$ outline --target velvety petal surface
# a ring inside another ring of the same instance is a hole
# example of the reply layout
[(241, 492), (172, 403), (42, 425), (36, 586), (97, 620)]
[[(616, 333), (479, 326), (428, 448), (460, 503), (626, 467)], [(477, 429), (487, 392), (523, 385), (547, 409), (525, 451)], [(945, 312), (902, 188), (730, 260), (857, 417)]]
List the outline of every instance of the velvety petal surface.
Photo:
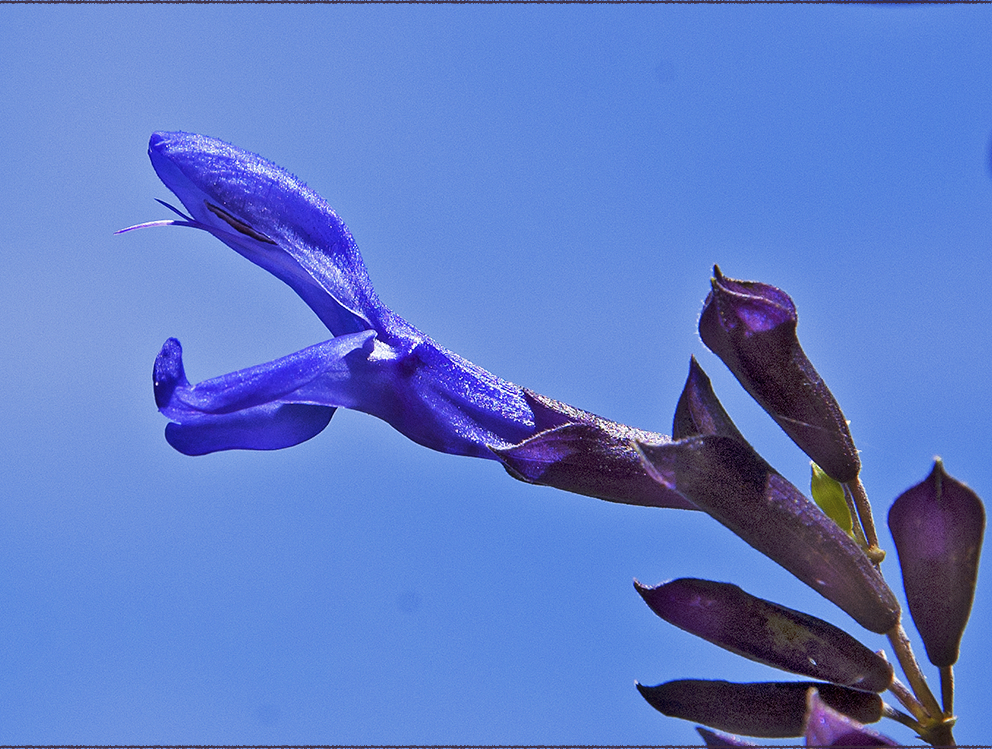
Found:
[(808, 747), (862, 747), (899, 746), (898, 743), (866, 727), (861, 723), (834, 709), (821, 698), (817, 689), (810, 689), (807, 698), (807, 720), (804, 736)]
[(881, 719), (883, 700), (876, 694), (818, 682), (776, 682), (738, 683), (702, 680), (678, 680), (651, 687), (636, 685), (643, 697), (656, 709), (667, 716), (695, 722), (723, 731), (761, 738), (786, 738), (803, 736), (806, 727), (807, 693), (811, 687), (817, 688), (827, 704), (865, 724)]
[(743, 386), (810, 458), (837, 481), (846, 482), (856, 478), (860, 470), (860, 461), (844, 416), (836, 400), (803, 351), (796, 335), (797, 317), (794, 304), (785, 292), (766, 284), (728, 279), (715, 267), (711, 291), (706, 300), (699, 324), (699, 331), (704, 344), (720, 357)]
[(735, 585), (684, 577), (652, 588), (635, 583), (635, 587), (645, 601), (656, 614), (675, 626), (749, 659), (804, 676), (872, 692), (882, 692), (891, 685), (893, 673), (891, 665), (838, 627), (817, 618), (750, 595)]
[(658, 444), (638, 443), (647, 469), (655, 480), (683, 495), (699, 508), (712, 516), (753, 547), (775, 561), (854, 618), (860, 624), (871, 631), (883, 633), (892, 629), (899, 620), (899, 603), (884, 580), (855, 542), (795, 487), (772, 469), (746, 444), (732, 437), (711, 435)]
[(605, 419), (525, 389), (524, 394), (535, 416), (535, 435), (517, 444), (506, 447), (493, 447), (493, 451), (503, 463), (509, 474), (519, 480), (620, 503), (696, 510), (695, 506), (679, 493), (656, 482), (648, 474), (633, 443), (634, 439), (667, 440), (665, 436), (636, 429)]
[(961, 639), (971, 611), (985, 526), (985, 513), (982, 501), (973, 490), (947, 474), (941, 461), (937, 460), (929, 476), (897, 498), (889, 511), (888, 522), (897, 550), (910, 612), (923, 641), (930, 661), (937, 666), (949, 666), (957, 661)]
[(353, 374), (370, 383), (375, 395), (357, 408), (380, 418), (418, 444), (446, 453), (497, 460), (491, 448), (511, 445), (531, 437), (535, 432), (534, 416), (520, 387), (498, 377), (439, 345), (424, 334), (410, 332), (389, 345), (376, 338), (376, 346), (367, 360), (354, 362)]

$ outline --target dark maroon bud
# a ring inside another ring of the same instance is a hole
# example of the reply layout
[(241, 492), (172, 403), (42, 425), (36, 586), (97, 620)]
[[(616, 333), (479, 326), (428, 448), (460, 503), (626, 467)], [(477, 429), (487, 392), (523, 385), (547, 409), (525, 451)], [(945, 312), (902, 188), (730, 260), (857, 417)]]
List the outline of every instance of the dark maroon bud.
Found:
[(677, 680), (650, 687), (637, 684), (637, 688), (650, 705), (665, 715), (702, 724), (721, 731), (762, 738), (788, 738), (802, 736), (806, 728), (807, 694), (810, 688), (816, 688), (825, 702), (835, 709), (861, 723), (871, 723), (881, 719), (883, 700), (876, 694), (818, 682), (779, 682), (735, 683), (724, 681), (692, 680)]
[(800, 675), (872, 692), (883, 692), (892, 684), (893, 668), (888, 662), (836, 626), (817, 618), (750, 595), (736, 585), (689, 578), (683, 578), (654, 587), (644, 587), (635, 581), (636, 589), (655, 613), (673, 625), (744, 657)]
[(797, 317), (794, 304), (786, 293), (772, 286), (756, 282), (736, 281), (723, 276), (715, 266), (712, 290), (706, 300), (699, 322), (699, 331), (704, 344), (720, 357), (752, 397), (760, 404), (807, 455), (835, 480), (844, 483), (856, 478), (860, 470), (860, 461), (845, 418), (836, 400), (804, 353), (796, 335)]
[(865, 628), (878, 633), (887, 633), (898, 623), (900, 611), (897, 599), (860, 547), (830, 518), (757, 455), (750, 446), (732, 437), (711, 435), (658, 444), (638, 443), (646, 466), (655, 480), (680, 494), (713, 517), (754, 548), (769, 557), (846, 612)]
[(983, 503), (974, 491), (947, 474), (938, 458), (928, 478), (897, 497), (889, 512), (888, 520), (899, 558), (908, 605), (931, 662), (938, 667), (952, 666), (957, 660), (961, 638), (971, 611), (985, 526), (985, 514)]
[(637, 429), (611, 421), (525, 389), (524, 396), (534, 415), (537, 434), (519, 443), (505, 447), (490, 447), (510, 475), (528, 483), (550, 486), (570, 492), (625, 504), (695, 510), (695, 506), (679, 493), (656, 482), (648, 475), (633, 440), (668, 440), (668, 436)]

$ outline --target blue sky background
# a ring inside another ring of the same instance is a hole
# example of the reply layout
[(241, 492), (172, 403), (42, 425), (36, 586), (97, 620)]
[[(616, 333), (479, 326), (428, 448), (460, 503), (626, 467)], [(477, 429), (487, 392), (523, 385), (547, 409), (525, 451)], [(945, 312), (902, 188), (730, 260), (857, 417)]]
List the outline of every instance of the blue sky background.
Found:
[[(750, 592), (831, 620), (878, 649), (888, 645), (701, 514), (620, 506), (512, 481), (496, 463), (431, 453), (367, 415), (339, 411), (321, 436), (292, 450), (185, 457), (168, 447), (152, 396), (151, 363), (166, 337), (180, 337), (193, 381), (266, 361), (328, 338), (326, 331), (293, 292), (206, 234), (165, 228), (114, 237), (114, 229), (171, 215), (152, 199), (172, 199), (146, 160), (147, 137), (156, 129), (183, 129), (222, 138), (288, 167), (329, 200), (353, 231), (382, 299), (439, 342), (505, 378), (615, 420), (666, 433), (693, 353), (739, 426), (772, 465), (806, 487), (808, 462), (700, 343), (695, 326), (714, 261), (729, 275), (786, 288), (799, 307), (801, 340), (850, 418), (877, 518), (942, 455), (948, 471), (990, 499), (992, 203), (992, 13), (981, 7), (7, 7), (0, 11), (0, 190), (4, 247), (0, 297), (3, 427), (0, 431), (0, 743), (696, 743), (692, 726), (654, 712), (633, 687), (682, 677), (763, 680), (789, 677), (719, 650), (655, 618), (630, 584), (691, 576), (736, 582)], [(989, 742), (988, 694), (992, 692), (992, 577), (983, 573), (957, 671), (960, 743)], [(887, 578), (902, 589), (891, 539), (883, 528)], [(888, 721), (882, 729), (905, 742), (912, 734)]]

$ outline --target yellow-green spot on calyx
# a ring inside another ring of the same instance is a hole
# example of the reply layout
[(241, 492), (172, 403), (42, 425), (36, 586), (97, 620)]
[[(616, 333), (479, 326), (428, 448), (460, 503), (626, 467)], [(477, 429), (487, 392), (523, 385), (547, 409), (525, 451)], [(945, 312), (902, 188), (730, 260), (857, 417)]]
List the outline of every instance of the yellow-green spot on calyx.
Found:
[(766, 625), (767, 631), (772, 637), (777, 648), (781, 650), (796, 650), (805, 651), (808, 643), (815, 638), (810, 630), (783, 616), (771, 614), (766, 618)]

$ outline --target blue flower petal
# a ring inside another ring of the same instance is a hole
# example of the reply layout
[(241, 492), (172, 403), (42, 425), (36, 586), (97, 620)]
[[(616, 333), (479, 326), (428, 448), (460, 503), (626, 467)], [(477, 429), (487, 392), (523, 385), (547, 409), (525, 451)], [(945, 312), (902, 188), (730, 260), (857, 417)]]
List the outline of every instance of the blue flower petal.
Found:
[(229, 414), (209, 414), (194, 418), (182, 424), (172, 422), (166, 426), (165, 435), (168, 442), (177, 451), (190, 456), (203, 455), (218, 451), (236, 449), (275, 450), (293, 446), (310, 439), (320, 433), (329, 422), (336, 408), (301, 404), (289, 404), (271, 403)]
[(200, 455), (227, 449), (279, 449), (297, 444), (313, 437), (326, 427), (337, 406), (355, 407), (363, 402), (365, 383), (353, 377), (348, 357), (354, 353), (359, 362), (372, 351), (375, 332), (367, 331), (336, 338), (274, 361), (190, 385), (184, 371), (181, 345), (174, 337), (167, 340), (155, 362), (153, 376), (156, 402), (161, 412), (174, 422), (166, 427), (166, 438), (174, 448), (188, 455)]
[(297, 292), (336, 336), (372, 328), (388, 329), (391, 316), (378, 299), (352, 235), (326, 201), (287, 171), (256, 155), (207, 136), (180, 132), (157, 132), (151, 136), (148, 153), (156, 173), (188, 210), (192, 218), (184, 224), (208, 231), (240, 254), (284, 281)]

